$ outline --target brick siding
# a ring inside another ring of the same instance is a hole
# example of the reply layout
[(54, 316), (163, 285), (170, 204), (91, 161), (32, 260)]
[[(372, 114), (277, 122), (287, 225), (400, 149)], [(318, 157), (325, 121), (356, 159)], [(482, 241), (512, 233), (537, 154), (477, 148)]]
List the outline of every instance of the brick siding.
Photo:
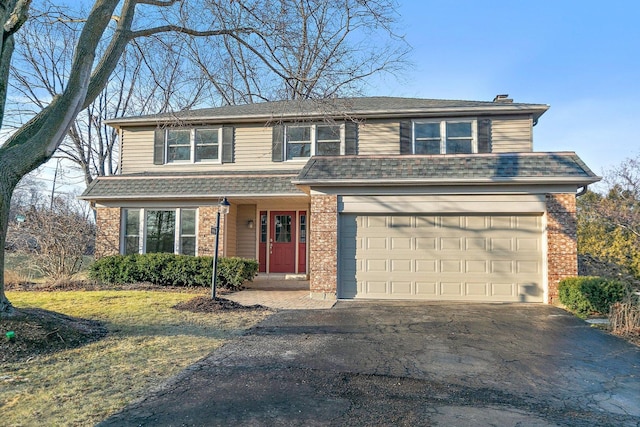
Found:
[[(199, 209), (197, 246), (198, 244), (197, 254), (200, 256), (212, 256), (214, 252), (215, 242), (215, 235), (211, 233), (212, 227), (215, 227), (216, 221), (216, 215), (218, 211), (218, 205), (214, 206), (201, 206)], [(220, 221), (220, 231), (218, 256), (224, 256), (224, 244), (225, 240), (224, 235), (225, 229), (224, 225), (226, 216), (221, 214)]]
[(558, 283), (564, 278), (578, 275), (577, 258), (576, 200), (575, 194), (547, 194), (546, 198), (547, 218), (547, 250), (548, 272), (548, 298), (546, 302), (552, 304), (558, 302)]
[(309, 240), (310, 248), (310, 290), (312, 298), (335, 299), (337, 291), (337, 253), (338, 249), (337, 230), (338, 226), (337, 195), (312, 195), (310, 213), (310, 236)]
[[(121, 208), (106, 208), (102, 207), (96, 209), (96, 226), (97, 230), (95, 255), (96, 259), (110, 255), (116, 255), (120, 253), (120, 238)], [(216, 220), (217, 206), (207, 206), (199, 208), (199, 217), (197, 245), (198, 245), (198, 255), (209, 256), (213, 255), (215, 240), (215, 235), (211, 235), (211, 229), (215, 224)], [(224, 226), (225, 216), (222, 214), (220, 225), (219, 255), (223, 257), (224, 247)]]
[(120, 254), (120, 218), (121, 208), (112, 208), (100, 207), (96, 209), (96, 227), (95, 258), (98, 259), (105, 256)]

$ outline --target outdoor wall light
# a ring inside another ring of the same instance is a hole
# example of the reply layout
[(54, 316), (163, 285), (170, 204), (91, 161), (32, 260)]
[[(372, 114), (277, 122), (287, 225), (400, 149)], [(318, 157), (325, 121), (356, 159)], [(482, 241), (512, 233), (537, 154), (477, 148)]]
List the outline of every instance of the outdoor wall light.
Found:
[(247, 226), (249, 229), (253, 229), (254, 227), (254, 220), (249, 220), (248, 219)]

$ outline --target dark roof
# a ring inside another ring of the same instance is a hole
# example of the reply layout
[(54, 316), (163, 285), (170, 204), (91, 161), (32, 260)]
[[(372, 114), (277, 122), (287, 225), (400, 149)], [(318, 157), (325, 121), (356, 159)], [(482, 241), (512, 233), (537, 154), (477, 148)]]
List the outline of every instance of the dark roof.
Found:
[(172, 198), (183, 199), (199, 199), (216, 198), (224, 196), (307, 196), (291, 182), (297, 176), (295, 172), (276, 173), (229, 172), (212, 174), (183, 173), (177, 174), (141, 174), (121, 175), (96, 178), (79, 198), (88, 200), (129, 199), (141, 200), (146, 199)]
[(162, 123), (203, 121), (209, 123), (254, 122), (327, 118), (349, 118), (356, 119), (390, 117), (426, 117), (430, 115), (454, 115), (503, 114), (525, 113), (532, 114), (536, 120), (550, 107), (544, 104), (455, 100), (447, 100), (389, 97), (363, 97), (361, 98), (335, 98), (319, 100), (299, 100), (268, 102), (191, 110), (150, 115), (111, 119), (106, 122), (114, 127), (129, 126), (154, 125)]
[(388, 185), (392, 184), (417, 185), (426, 185), (506, 183), (542, 183), (557, 184), (568, 183), (584, 185), (600, 180), (574, 152), (563, 152), (543, 153), (533, 153), (478, 154), (468, 155), (398, 156), (354, 156), (314, 157), (307, 163), (293, 183), (304, 185), (319, 186)]

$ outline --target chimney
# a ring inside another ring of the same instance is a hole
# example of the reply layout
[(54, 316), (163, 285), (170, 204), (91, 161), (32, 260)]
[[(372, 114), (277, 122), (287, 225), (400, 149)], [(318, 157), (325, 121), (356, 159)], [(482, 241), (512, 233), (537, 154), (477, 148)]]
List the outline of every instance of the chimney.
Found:
[(513, 103), (513, 99), (509, 98), (509, 95), (507, 94), (499, 94), (494, 98), (493, 102), (498, 103)]

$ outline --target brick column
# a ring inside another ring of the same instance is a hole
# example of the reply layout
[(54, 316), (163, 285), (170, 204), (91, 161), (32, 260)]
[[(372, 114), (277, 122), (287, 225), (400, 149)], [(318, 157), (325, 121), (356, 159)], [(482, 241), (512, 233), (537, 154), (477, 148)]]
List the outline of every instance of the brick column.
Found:
[(312, 195), (310, 211), (310, 258), (309, 262), (310, 276), (310, 286), (311, 298), (326, 299), (336, 299), (337, 287), (337, 252), (338, 248), (337, 229), (338, 225), (337, 196), (333, 195)]
[(96, 231), (95, 254), (95, 258), (98, 259), (105, 256), (116, 255), (120, 254), (120, 208), (114, 208), (98, 207), (96, 210)]
[[(197, 254), (200, 256), (213, 256), (215, 244), (215, 235), (211, 234), (212, 227), (215, 227), (216, 221), (216, 215), (218, 211), (218, 205), (214, 206), (203, 206), (199, 208), (197, 250)], [(225, 219), (226, 215), (221, 215), (220, 220), (220, 230), (218, 255), (223, 257), (224, 251), (224, 247)]]
[(575, 194), (547, 194), (546, 198), (547, 220), (547, 245), (548, 285), (548, 298), (546, 302), (552, 304), (558, 302), (558, 282), (566, 277), (577, 276), (578, 272), (577, 259), (576, 200)]

